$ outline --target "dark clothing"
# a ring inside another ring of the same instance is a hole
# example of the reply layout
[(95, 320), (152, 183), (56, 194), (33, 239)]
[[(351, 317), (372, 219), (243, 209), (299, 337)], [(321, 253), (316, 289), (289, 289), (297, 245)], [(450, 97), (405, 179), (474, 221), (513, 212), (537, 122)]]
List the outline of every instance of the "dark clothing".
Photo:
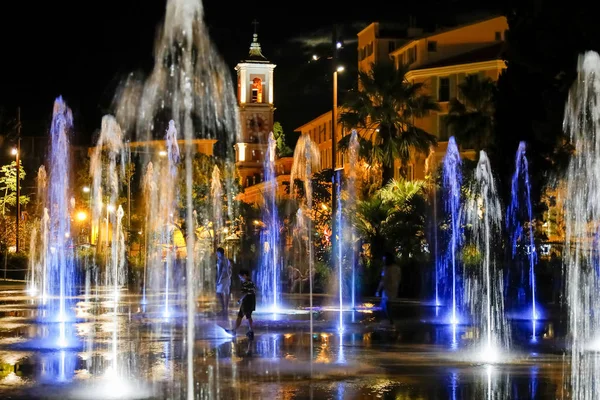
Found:
[(243, 298), (240, 305), (240, 309), (238, 313), (238, 317), (243, 318), (244, 316), (248, 319), (251, 318), (251, 313), (255, 310), (256, 304), (256, 295), (255, 297), (256, 288), (253, 282), (248, 280), (241, 283), (241, 291), (243, 295)]

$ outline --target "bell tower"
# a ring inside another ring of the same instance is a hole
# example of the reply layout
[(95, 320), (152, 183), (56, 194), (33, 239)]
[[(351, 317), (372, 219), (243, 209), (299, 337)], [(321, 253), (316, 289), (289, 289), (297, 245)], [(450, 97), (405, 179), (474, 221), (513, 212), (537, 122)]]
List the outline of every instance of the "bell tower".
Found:
[(237, 72), (237, 94), (242, 132), (240, 141), (236, 145), (236, 162), (244, 188), (262, 182), (263, 163), (268, 144), (268, 137), (273, 128), (274, 103), (273, 88), (273, 75), (276, 65), (270, 63), (263, 53), (258, 38), (257, 30), (258, 22), (253, 20), (254, 32), (248, 55), (245, 59), (239, 62), (235, 68)]

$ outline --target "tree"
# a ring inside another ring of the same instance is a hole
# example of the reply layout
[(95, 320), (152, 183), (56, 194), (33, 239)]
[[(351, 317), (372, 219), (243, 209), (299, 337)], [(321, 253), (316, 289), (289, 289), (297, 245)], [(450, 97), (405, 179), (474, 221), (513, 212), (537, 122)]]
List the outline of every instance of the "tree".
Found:
[[(360, 146), (360, 156), (382, 165), (383, 184), (390, 182), (394, 175), (394, 160), (399, 159), (404, 166), (410, 159), (412, 150), (428, 155), (431, 147), (436, 144), (435, 136), (415, 126), (414, 120), (425, 116), (431, 111), (440, 109), (438, 105), (431, 96), (423, 92), (424, 84), (410, 81), (405, 77), (409, 70), (408, 65), (400, 65), (397, 70), (391, 63), (379, 64), (372, 63), (370, 71), (359, 71), (359, 85), (362, 90), (350, 92), (342, 107), (339, 119), (343, 126), (349, 129), (359, 129), (361, 133)], [(340, 149), (348, 150), (350, 135), (346, 135), (340, 142)]]
[(293, 150), (286, 144), (285, 137), (282, 126), (279, 122), (275, 122), (273, 126), (273, 132), (276, 143), (277, 153), (279, 157), (285, 157), (289, 156), (293, 154)]
[[(0, 241), (4, 246), (5, 251), (9, 243), (15, 242), (16, 223), (14, 214), (9, 213), (11, 208), (16, 206), (16, 192), (17, 186), (16, 161), (12, 161), (11, 163), (0, 168), (0, 205), (2, 214), (0, 221), (2, 226), (0, 229)], [(19, 183), (25, 179), (25, 171), (20, 161), (19, 163), (20, 167), (19, 176)], [(30, 200), (29, 196), (21, 195), (18, 202), (22, 205), (28, 204)], [(20, 225), (20, 237), (26, 237), (22, 235), (27, 231), (26, 222)], [(27, 246), (28, 242), (24, 244)]]
[[(0, 169), (0, 202), (3, 217), (6, 214), (7, 208), (16, 206), (16, 194), (17, 186), (16, 161), (12, 161), (10, 164), (2, 166)], [(19, 161), (19, 182), (25, 179), (25, 171), (20, 160)], [(30, 199), (29, 196), (21, 195), (18, 202), (22, 205), (28, 204)]]
[(427, 207), (425, 192), (425, 181), (400, 181), (392, 180), (369, 199), (358, 203), (355, 215), (353, 217), (357, 233), (369, 247), (370, 255), (373, 260), (380, 260), (386, 251), (392, 251), (398, 255), (401, 262), (405, 263), (412, 259), (418, 259), (425, 256), (426, 241), (425, 236), (425, 218)]
[(461, 83), (458, 87), (461, 99), (457, 98), (450, 99), (448, 118), (446, 122), (461, 145), (474, 149), (478, 152), (483, 149), (487, 149), (493, 140), (494, 118), (495, 109), (494, 105), (496, 89), (495, 83), (489, 78), (482, 79), (476, 74), (466, 75), (465, 81)]

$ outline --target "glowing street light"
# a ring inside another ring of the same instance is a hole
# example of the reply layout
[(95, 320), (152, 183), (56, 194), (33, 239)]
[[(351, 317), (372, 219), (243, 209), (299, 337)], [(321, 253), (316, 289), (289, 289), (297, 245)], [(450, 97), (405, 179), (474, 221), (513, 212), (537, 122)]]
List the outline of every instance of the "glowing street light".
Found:
[(336, 70), (339, 73), (343, 72), (345, 70), (344, 66), (338, 66)]
[(86, 193), (90, 193), (90, 188), (88, 186), (84, 186), (82, 189), (83, 192)]
[(19, 153), (18, 152), (17, 148), (12, 148), (11, 151), (11, 155), (15, 156)]
[(338, 41), (336, 44), (336, 48), (339, 49), (343, 48), (342, 47), (342, 43)]
[(84, 211), (79, 211), (76, 216), (78, 221), (80, 221), (81, 222), (86, 220), (87, 218), (87, 213)]
[(111, 204), (110, 204), (108, 205), (107, 206), (107, 212), (114, 212), (115, 210), (115, 206)]
[(164, 157), (167, 156), (167, 152), (163, 150), (160, 150), (162, 151), (158, 151), (160, 152), (158, 153), (160, 157)]
[(312, 58), (314, 61), (318, 60), (318, 56), (316, 54), (312, 56)]

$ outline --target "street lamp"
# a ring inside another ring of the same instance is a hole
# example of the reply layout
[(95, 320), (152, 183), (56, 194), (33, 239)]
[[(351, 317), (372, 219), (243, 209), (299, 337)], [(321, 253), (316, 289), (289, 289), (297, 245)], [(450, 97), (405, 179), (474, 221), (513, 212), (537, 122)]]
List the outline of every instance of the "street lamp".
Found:
[[(336, 235), (337, 231), (336, 220), (338, 190), (339, 180), (336, 171), (337, 146), (336, 141), (337, 128), (338, 86), (337, 80), (338, 74), (344, 71), (344, 67), (337, 64), (337, 51), (342, 47), (341, 43), (337, 39), (336, 25), (333, 26), (332, 45), (333, 54), (332, 58), (333, 80), (333, 97), (331, 135), (331, 150), (332, 186), (332, 193), (331, 198), (332, 202), (331, 207), (332, 229), (331, 241), (333, 254), (336, 254), (337, 239)], [(334, 263), (339, 262), (334, 255)]]

